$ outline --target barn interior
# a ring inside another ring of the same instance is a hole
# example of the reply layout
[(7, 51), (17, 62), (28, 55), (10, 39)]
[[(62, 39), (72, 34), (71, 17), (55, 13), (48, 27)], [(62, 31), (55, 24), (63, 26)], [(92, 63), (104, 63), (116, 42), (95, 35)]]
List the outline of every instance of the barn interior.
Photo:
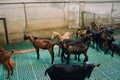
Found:
[[(107, 27), (109, 26), (114, 29), (114, 31), (113, 35), (112, 35), (115, 39), (114, 43), (120, 45), (120, 2), (119, 0), (66, 0), (0, 0), (0, 45), (6, 50), (4, 51), (11, 52), (13, 49), (15, 52), (11, 57), (15, 64), (14, 71), (13, 75), (10, 76), (10, 80), (50, 80), (49, 75), (45, 76), (44, 74), (46, 69), (52, 65), (51, 62), (51, 57), (48, 50), (44, 49), (39, 49), (40, 59), (37, 59), (36, 51), (32, 43), (28, 40), (24, 40), (23, 36), (26, 32), (36, 37), (43, 38), (51, 38), (52, 35), (54, 31), (59, 33), (62, 35), (66, 32), (74, 32), (73, 36), (72, 34), (72, 39), (76, 40), (76, 30), (79, 29), (85, 29), (89, 27), (90, 23), (91, 22), (95, 22), (97, 26), (98, 25), (103, 25), (101, 26)], [(104, 55), (105, 49), (104, 47), (98, 51), (94, 48), (92, 46), (92, 41), (87, 52), (88, 58), (88, 62), (95, 64), (101, 63), (99, 64), (101, 64), (99, 68), (93, 70), (92, 74), (91, 75), (90, 80), (119, 80), (120, 78), (120, 52), (115, 52), (113, 57), (111, 57), (112, 51), (110, 50), (105, 54)], [(54, 46), (54, 55), (55, 59), (53, 64), (66, 64), (65, 60), (64, 63), (61, 62), (61, 58), (58, 55), (58, 46)], [(83, 65), (84, 56), (82, 53), (80, 57), (81, 61), (80, 62), (76, 60), (74, 60), (74, 55), (71, 55), (70, 60), (70, 64), (68, 65), (72, 65), (76, 64), (79, 65)], [(4, 66), (0, 64), (0, 80), (5, 80), (7, 76), (7, 71)], [(57, 42), (57, 40), (53, 38), (53, 42)], [(120, 51), (120, 46), (119, 47), (119, 51)], [(88, 80), (87, 78), (84, 80)]]

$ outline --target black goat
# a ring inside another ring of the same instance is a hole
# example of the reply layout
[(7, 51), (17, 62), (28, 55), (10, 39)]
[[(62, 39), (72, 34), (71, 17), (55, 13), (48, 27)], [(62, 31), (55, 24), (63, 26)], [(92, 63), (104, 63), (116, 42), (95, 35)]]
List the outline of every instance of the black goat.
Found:
[(83, 80), (87, 77), (88, 78), (90, 78), (90, 76), (92, 72), (95, 67), (99, 67), (101, 65), (99, 64), (96, 65), (92, 64), (86, 63), (82, 66), (78, 65), (73, 65), (59, 64), (55, 64), (50, 67), (47, 69), (46, 68), (45, 74), (46, 76), (47, 72), (50, 78), (50, 80)]
[(87, 29), (87, 33), (85, 34), (90, 34), (92, 37), (93, 47), (94, 49), (94, 45), (96, 42), (96, 49), (98, 50), (99, 43), (101, 39), (100, 40), (101, 36), (100, 38), (101, 32), (96, 32), (96, 31), (91, 29)]
[(102, 48), (103, 42), (104, 44), (104, 37), (105, 39), (107, 35), (112, 35), (114, 33), (114, 29), (109, 27), (102, 27), (99, 32), (96, 31), (92, 29), (87, 29), (86, 35), (87, 34), (91, 34), (92, 36), (93, 47), (94, 49), (94, 43), (96, 43), (96, 48), (98, 51), (98, 48)]
[(105, 55), (108, 51), (109, 50), (113, 51), (112, 52), (111, 56), (113, 57), (114, 55), (115, 50), (116, 46), (113, 42), (114, 41), (115, 41), (114, 37), (110, 35), (108, 35), (107, 37), (106, 35), (105, 42), (105, 46), (104, 44), (106, 51), (105, 49), (105, 53), (104, 51)]
[(114, 55), (114, 52), (118, 54), (119, 56), (120, 54), (120, 44), (112, 43), (113, 47), (112, 52)]

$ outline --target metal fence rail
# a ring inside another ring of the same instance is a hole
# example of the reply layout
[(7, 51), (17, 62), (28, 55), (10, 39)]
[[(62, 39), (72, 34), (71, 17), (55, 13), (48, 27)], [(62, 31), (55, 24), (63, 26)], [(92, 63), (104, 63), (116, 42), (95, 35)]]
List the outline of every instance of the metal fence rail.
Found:
[(41, 3), (92, 3), (90, 4), (95, 3), (116, 3), (120, 2), (119, 0), (116, 0), (112, 1), (114, 0), (108, 1), (78, 1), (72, 0), (74, 1), (39, 1), (31, 2), (33, 1), (29, 2), (8, 2), (0, 3), (0, 5), (9, 4), (24, 4), (22, 3), (27, 4), (33, 4), (38, 3), (36, 4)]

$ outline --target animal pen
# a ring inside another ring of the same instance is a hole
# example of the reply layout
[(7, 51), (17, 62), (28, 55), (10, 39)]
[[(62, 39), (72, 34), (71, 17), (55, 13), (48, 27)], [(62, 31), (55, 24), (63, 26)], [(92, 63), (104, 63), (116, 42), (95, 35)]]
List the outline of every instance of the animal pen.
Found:
[[(6, 51), (11, 52), (13, 49), (15, 52), (11, 57), (11, 58), (15, 63), (14, 72), (12, 76), (10, 76), (10, 80), (50, 80), (49, 76), (45, 76), (44, 74), (46, 69), (52, 65), (50, 61), (51, 61), (51, 58), (49, 53), (48, 50), (40, 49), (40, 59), (36, 59), (36, 53), (35, 49), (33, 45), (29, 40), (25, 41), (23, 38), (24, 34), (27, 32), (31, 34), (36, 37), (43, 38), (51, 38), (53, 32), (55, 31), (63, 35), (64, 33), (68, 31), (70, 32), (74, 32), (73, 36), (72, 34), (72, 39), (76, 40), (76, 33), (75, 35), (76, 30), (79, 29), (85, 29), (89, 26), (90, 22), (94, 22), (98, 25), (101, 25), (106, 27), (111, 25), (113, 29), (114, 27), (114, 34), (112, 35), (115, 39), (115, 43), (120, 45), (120, 1), (118, 0), (90, 0), (92, 1), (86, 0), (40, 0), (42, 1), (36, 0), (7, 0), (5, 1), (1, 0), (0, 3), (0, 44), (5, 50)], [(92, 48), (91, 43), (87, 52), (88, 56), (88, 62), (96, 64), (100, 63), (101, 64), (99, 68), (94, 70), (93, 71), (91, 75), (90, 80), (119, 80), (120, 78), (120, 57), (116, 52), (112, 58), (110, 49), (107, 54), (104, 54), (105, 49), (104, 48), (97, 51), (98, 50)], [(54, 60), (53, 64), (67, 64), (61, 62), (61, 58), (58, 55), (58, 48), (56, 45), (54, 48)], [(83, 65), (83, 59), (85, 58), (83, 54), (82, 53), (80, 57), (81, 61), (79, 63), (76, 59), (75, 61), (73, 55), (71, 55), (70, 60), (70, 65), (76, 64), (79, 65)], [(4, 66), (0, 65), (0, 80), (5, 80), (7, 75), (7, 72)], [(53, 39), (53, 42), (57, 42), (57, 40)]]

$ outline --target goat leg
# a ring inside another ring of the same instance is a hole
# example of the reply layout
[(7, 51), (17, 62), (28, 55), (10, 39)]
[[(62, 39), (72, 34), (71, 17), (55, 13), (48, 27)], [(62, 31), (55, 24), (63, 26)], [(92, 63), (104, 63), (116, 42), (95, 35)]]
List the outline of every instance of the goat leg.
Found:
[(10, 74), (10, 69), (9, 62), (5, 62), (7, 63), (4, 63), (4, 65), (6, 68), (8, 72), (7, 79), (8, 80), (9, 80)]
[(60, 44), (58, 47), (58, 55), (60, 58)]
[(80, 55), (79, 53), (77, 58), (77, 55), (76, 53), (75, 55), (75, 60), (77, 60), (78, 59), (79, 63), (80, 62), (80, 58), (79, 58), (80, 56)]
[(61, 59), (62, 64), (64, 61), (63, 60), (64, 54), (62, 50)]
[(93, 40), (93, 50), (94, 48), (94, 44), (95, 42)]
[(78, 54), (78, 60), (80, 63), (80, 54)]
[(112, 57), (114, 56), (114, 51), (112, 50), (111, 58)]
[(50, 55), (52, 56), (52, 59), (51, 64), (53, 64), (54, 60), (54, 54)]
[(50, 54), (52, 59), (51, 64), (53, 64), (54, 60), (54, 53), (53, 48), (49, 48), (48, 50)]
[(77, 58), (77, 54), (75, 54), (75, 61)]
[(98, 45), (98, 42), (96, 42), (96, 46), (97, 52), (99, 50), (98, 47), (99, 43)]
[(106, 49), (104, 54), (107, 54), (108, 50), (109, 49)]
[(37, 59), (39, 59), (39, 48), (36, 48)]
[(84, 62), (88, 61), (88, 57), (86, 53), (84, 53), (84, 57), (85, 56)]
[(70, 55), (69, 52), (67, 56), (67, 60), (66, 64), (69, 64)]
[(11, 71), (11, 75), (13, 75), (13, 71), (12, 66), (9, 62), (10, 69)]

